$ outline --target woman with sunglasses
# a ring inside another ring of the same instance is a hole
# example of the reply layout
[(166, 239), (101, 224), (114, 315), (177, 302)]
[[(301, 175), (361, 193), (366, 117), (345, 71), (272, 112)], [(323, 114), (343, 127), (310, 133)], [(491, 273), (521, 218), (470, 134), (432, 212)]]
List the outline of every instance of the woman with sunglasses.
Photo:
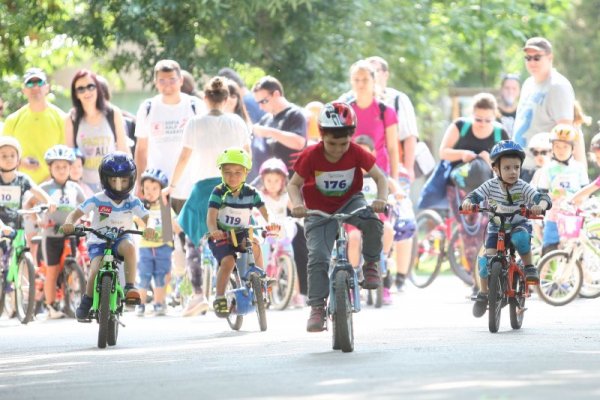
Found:
[(73, 107), (65, 120), (65, 139), (67, 146), (79, 148), (85, 157), (82, 181), (92, 188), (94, 192), (101, 191), (100, 179), (98, 168), (103, 157), (110, 152), (118, 150), (128, 153), (131, 151), (127, 145), (124, 120), (121, 111), (115, 106), (106, 102), (105, 98), (100, 90), (100, 84), (95, 73), (88, 70), (83, 69), (76, 72), (71, 83), (71, 96)]
[[(497, 103), (495, 97), (489, 93), (479, 93), (473, 97), (472, 117), (460, 117), (451, 123), (446, 130), (442, 139), (439, 151), (440, 159), (450, 161), (454, 168), (458, 168), (463, 164), (469, 164), (470, 170), (464, 170), (471, 176), (482, 176), (481, 181), (463, 181), (464, 185), (447, 185), (447, 197), (451, 211), (459, 222), (459, 230), (464, 246), (464, 255), (472, 272), (476, 266), (477, 254), (483, 243), (484, 237), (482, 231), (487, 223), (478, 215), (459, 217), (458, 208), (462, 198), (492, 176), (491, 162), (489, 153), (494, 145), (501, 140), (509, 140), (509, 135), (500, 123), (496, 121), (497, 109)], [(487, 174), (487, 178), (482, 177)]]

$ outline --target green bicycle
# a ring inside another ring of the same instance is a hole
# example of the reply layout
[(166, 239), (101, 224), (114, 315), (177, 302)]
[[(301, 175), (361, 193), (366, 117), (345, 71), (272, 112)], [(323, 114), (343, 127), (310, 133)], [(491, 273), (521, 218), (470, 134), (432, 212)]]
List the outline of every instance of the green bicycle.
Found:
[[(18, 319), (22, 324), (26, 324), (32, 320), (34, 316), (35, 306), (35, 286), (36, 272), (33, 257), (27, 244), (25, 233), (20, 220), (17, 229), (9, 236), (0, 239), (1, 245), (0, 253), (2, 253), (0, 260), (0, 315), (3, 311), (5, 306), (5, 301), (10, 292), (14, 290), (15, 296), (16, 314)], [(29, 209), (17, 210), (16, 212), (20, 217), (29, 214), (39, 214), (47, 210), (48, 206), (39, 206)]]
[(105, 241), (106, 245), (101, 266), (94, 280), (94, 286), (93, 301), (88, 320), (80, 322), (90, 322), (95, 319), (99, 324), (98, 341), (98, 348), (105, 348), (107, 344), (113, 347), (117, 342), (119, 325), (126, 327), (119, 319), (122, 314), (125, 296), (124, 291), (120, 283), (118, 270), (121, 262), (116, 258), (112, 251), (113, 244), (121, 237), (127, 234), (134, 234), (143, 235), (143, 231), (133, 230), (124, 230), (101, 232), (92, 228), (81, 226), (75, 226), (75, 233), (89, 232), (93, 234), (97, 237)]

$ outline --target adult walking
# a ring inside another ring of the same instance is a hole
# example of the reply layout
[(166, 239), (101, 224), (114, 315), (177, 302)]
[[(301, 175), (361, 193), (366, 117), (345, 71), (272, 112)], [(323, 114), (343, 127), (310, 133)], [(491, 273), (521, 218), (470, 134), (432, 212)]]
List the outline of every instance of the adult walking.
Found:
[(98, 168), (104, 156), (109, 153), (117, 150), (129, 153), (130, 149), (127, 144), (124, 119), (120, 109), (107, 102), (96, 74), (86, 69), (76, 71), (71, 83), (71, 98), (73, 107), (65, 120), (65, 137), (66, 145), (72, 148), (76, 147), (80, 149), (84, 157), (82, 181), (86, 184), (95, 192), (101, 191), (100, 178)]
[(520, 96), (521, 86), (519, 76), (515, 74), (504, 74), (502, 77), (498, 102), (498, 112), (497, 119), (503, 126), (510, 136), (512, 135), (517, 109), (518, 101)]
[(64, 119), (66, 114), (57, 107), (46, 100), (50, 87), (47, 77), (44, 71), (38, 68), (30, 68), (24, 73), (22, 91), (27, 99), (27, 104), (7, 117), (3, 129), (3, 135), (15, 137), (22, 146), (22, 154), (20, 166), (20, 170), (30, 176), (34, 182), (38, 184), (46, 180), (49, 176), (49, 171), (44, 159), (44, 155), (49, 148), (57, 144), (65, 144)]
[[(249, 128), (245, 121), (235, 113), (224, 112), (229, 94), (226, 77), (214, 77), (206, 85), (204, 89), (204, 99), (209, 109), (207, 114), (191, 118), (188, 122), (184, 131), (181, 150), (178, 155), (170, 185), (163, 190), (163, 195), (168, 196), (176, 190), (182, 179), (190, 160), (195, 154), (197, 163), (193, 170), (191, 178), (195, 183), (188, 200), (183, 207), (178, 220), (183, 230), (189, 238), (186, 248), (188, 258), (197, 247), (202, 237), (208, 230), (206, 224), (209, 197), (215, 186), (222, 182), (221, 173), (217, 165), (217, 157), (226, 149), (232, 147), (241, 147), (248, 151), (250, 147), (250, 133)], [(202, 291), (202, 285), (211, 283), (202, 281), (201, 262), (186, 263), (194, 291), (194, 296), (184, 311), (183, 316), (190, 316), (206, 310), (208, 305)]]
[[(542, 132), (550, 132), (557, 124), (565, 124), (572, 125), (574, 118), (574, 107), (575, 97), (573, 88), (569, 80), (553, 68), (553, 51), (551, 43), (543, 37), (534, 37), (527, 40), (523, 48), (526, 67), (530, 75), (523, 84), (515, 121), (513, 135), (513, 140), (526, 149), (528, 142), (534, 134)], [(577, 141), (574, 151), (574, 159), (587, 165), (583, 136), (582, 134)], [(534, 162), (531, 155), (527, 154), (523, 167), (524, 171), (534, 169)]]

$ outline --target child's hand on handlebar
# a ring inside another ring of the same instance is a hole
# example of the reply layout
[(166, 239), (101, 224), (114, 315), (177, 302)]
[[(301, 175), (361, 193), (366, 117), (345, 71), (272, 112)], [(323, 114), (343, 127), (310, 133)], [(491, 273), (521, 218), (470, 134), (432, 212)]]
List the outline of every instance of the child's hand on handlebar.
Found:
[(215, 231), (210, 233), (211, 238), (216, 241), (223, 240), (225, 240), (227, 237), (227, 233), (221, 230), (217, 230)]
[(466, 211), (470, 211), (472, 210), (474, 205), (471, 203), (470, 199), (466, 198), (463, 202), (461, 206), (462, 210)]
[(149, 240), (156, 240), (157, 234), (154, 228), (146, 227), (143, 232), (143, 235), (144, 239)]
[(539, 205), (533, 205), (530, 209), (531, 214), (536, 215), (534, 216), (541, 215), (545, 212), (545, 208), (543, 206)]
[(374, 212), (378, 213), (382, 213), (386, 211), (385, 210), (387, 203), (386, 201), (379, 199), (377, 199), (373, 201), (371, 206), (372, 206)]
[(10, 226), (3, 224), (1, 228), (0, 229), (2, 233), (4, 236), (8, 236), (12, 234), (15, 231)]
[(73, 233), (75, 229), (74, 225), (66, 223), (62, 225), (60, 229), (65, 235), (69, 235)]
[(293, 217), (299, 218), (303, 218), (307, 215), (307, 211), (304, 205), (299, 205), (293, 207), (291, 212)]
[(281, 225), (280, 225), (276, 223), (270, 223), (270, 224), (266, 226), (266, 229), (267, 233), (272, 234), (277, 234), (281, 229)]

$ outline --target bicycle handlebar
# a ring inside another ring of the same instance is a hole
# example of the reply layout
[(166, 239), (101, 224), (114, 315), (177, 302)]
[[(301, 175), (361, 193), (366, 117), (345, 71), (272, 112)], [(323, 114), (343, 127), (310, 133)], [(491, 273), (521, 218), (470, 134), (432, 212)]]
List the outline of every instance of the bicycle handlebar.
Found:
[[(321, 216), (325, 218), (334, 219), (342, 221), (348, 219), (360, 211), (367, 209), (373, 211), (373, 207), (366, 205), (356, 209), (349, 213), (335, 213), (331, 214), (318, 210), (307, 209), (307, 215), (314, 215)], [(389, 214), (390, 208), (387, 204), (384, 213), (387, 217)]]
[(533, 214), (530, 208), (528, 208), (523, 204), (516, 210), (512, 212), (506, 213), (497, 212), (497, 208), (492, 206), (490, 207), (481, 207), (477, 205), (474, 205), (474, 209), (470, 210), (463, 210), (461, 205), (459, 208), (459, 213), (463, 215), (467, 215), (475, 213), (483, 213), (485, 212), (489, 214), (493, 217), (499, 217), (508, 218), (513, 216), (520, 215), (528, 219), (544, 219), (545, 211), (539, 215)]
[(27, 209), (21, 209), (16, 211), (18, 215), (38, 214), (46, 211), (50, 208), (49, 207), (48, 205), (40, 205)]
[(131, 229), (127, 230), (119, 229), (114, 237), (112, 237), (95, 229), (79, 225), (80, 226), (76, 226), (73, 233), (77, 235), (84, 232), (89, 232), (93, 234), (97, 237), (104, 240), (109, 241), (113, 241), (127, 234), (132, 234), (143, 235), (144, 231), (135, 230)]

